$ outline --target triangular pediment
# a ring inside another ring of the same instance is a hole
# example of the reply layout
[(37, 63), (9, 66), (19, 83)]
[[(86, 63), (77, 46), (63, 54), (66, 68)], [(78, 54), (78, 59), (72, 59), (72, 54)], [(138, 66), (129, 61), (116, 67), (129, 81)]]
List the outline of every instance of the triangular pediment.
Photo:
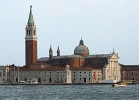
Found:
[(112, 59), (119, 59), (118, 55), (114, 53), (112, 53), (110, 57)]

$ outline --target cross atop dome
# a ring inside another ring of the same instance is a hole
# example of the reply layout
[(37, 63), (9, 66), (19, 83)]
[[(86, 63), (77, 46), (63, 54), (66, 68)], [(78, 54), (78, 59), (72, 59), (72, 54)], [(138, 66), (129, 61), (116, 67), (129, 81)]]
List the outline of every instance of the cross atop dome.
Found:
[(82, 40), (82, 36), (79, 44), (80, 45), (84, 45), (84, 41)]

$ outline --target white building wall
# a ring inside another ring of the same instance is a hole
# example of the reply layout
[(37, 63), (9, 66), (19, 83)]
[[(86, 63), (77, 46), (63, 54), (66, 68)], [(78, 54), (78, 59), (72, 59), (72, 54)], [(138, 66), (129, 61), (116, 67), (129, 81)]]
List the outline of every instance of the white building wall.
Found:
[(89, 71), (72, 71), (72, 83), (99, 83), (100, 80), (102, 80), (102, 71), (100, 70), (93, 70)]
[[(62, 83), (60, 84), (69, 83), (99, 83), (100, 80), (102, 80), (102, 71), (100, 70), (96, 70), (84, 71), (82, 70), (78, 71), (64, 70), (62, 71), (18, 71), (20, 72), (16, 71), (15, 72), (15, 78), (14, 75), (14, 71), (11, 71), (10, 74), (10, 81), (12, 82), (25, 81), (29, 81), (33, 79), (34, 78), (38, 80), (41, 84), (55, 84)], [(95, 72), (95, 76), (94, 74)]]
[(92, 83), (92, 71), (72, 71), (72, 83)]
[(63, 71), (18, 71), (20, 72), (16, 71), (15, 72), (15, 79), (14, 77), (14, 73), (12, 70), (10, 73), (10, 80), (13, 82), (19, 82), (17, 81), (19, 78), (19, 81), (28, 81), (34, 79), (32, 78), (36, 78), (38, 81), (39, 82), (43, 84), (43, 83), (46, 84), (50, 84), (61, 83), (65, 83), (66, 82), (64, 76), (64, 74), (67, 74)]

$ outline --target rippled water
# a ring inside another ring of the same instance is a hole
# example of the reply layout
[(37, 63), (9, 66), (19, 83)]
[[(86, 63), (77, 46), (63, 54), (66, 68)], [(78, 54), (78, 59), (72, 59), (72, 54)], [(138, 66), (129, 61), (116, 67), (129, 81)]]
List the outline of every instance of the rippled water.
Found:
[(112, 85), (0, 85), (0, 100), (139, 100), (139, 85), (129, 85), (125, 87), (118, 87), (114, 88), (110, 86)]

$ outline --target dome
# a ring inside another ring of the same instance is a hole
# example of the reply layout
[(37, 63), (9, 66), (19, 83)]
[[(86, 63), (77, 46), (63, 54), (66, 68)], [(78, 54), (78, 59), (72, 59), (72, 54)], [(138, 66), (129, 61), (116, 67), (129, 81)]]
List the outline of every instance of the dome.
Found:
[(74, 50), (74, 55), (87, 56), (89, 55), (89, 51), (88, 47), (85, 46), (83, 40), (81, 39), (79, 44)]

